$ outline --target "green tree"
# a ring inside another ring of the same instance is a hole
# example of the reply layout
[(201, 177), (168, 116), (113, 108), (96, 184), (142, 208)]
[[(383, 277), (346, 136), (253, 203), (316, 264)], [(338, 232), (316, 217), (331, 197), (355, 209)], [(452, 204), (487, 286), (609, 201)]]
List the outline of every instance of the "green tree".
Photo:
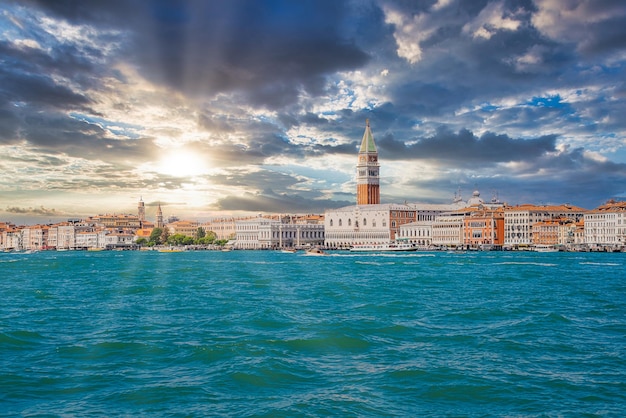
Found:
[(200, 237), (199, 237), (194, 241), (198, 245), (205, 245), (212, 244), (214, 241), (216, 237), (215, 233), (213, 231), (209, 231), (204, 233), (204, 236)]
[(178, 233), (176, 234), (170, 235), (167, 240), (167, 243), (171, 245), (183, 245), (186, 237), (185, 235)]
[(205, 237), (206, 236), (206, 232), (205, 231), (202, 227), (198, 227), (197, 231), (196, 238), (200, 239)]
[(149, 239), (149, 243), (152, 243), (152, 245), (159, 244), (161, 243), (161, 236), (163, 232), (164, 231), (160, 228), (154, 228), (151, 233)]
[(148, 242), (148, 240), (146, 238), (142, 237), (138, 239), (137, 238), (136, 244), (140, 246), (146, 245)]

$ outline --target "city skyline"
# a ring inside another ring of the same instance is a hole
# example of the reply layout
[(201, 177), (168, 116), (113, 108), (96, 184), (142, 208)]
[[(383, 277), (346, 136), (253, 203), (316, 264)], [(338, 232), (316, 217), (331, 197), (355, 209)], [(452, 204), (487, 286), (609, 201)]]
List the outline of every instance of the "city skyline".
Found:
[(626, 62), (626, 6), (622, 2), (578, 0), (458, 1), (316, 1), (52, 2), (0, 1), (0, 56), (2, 60), (0, 98), (0, 220), (30, 223), (107, 213), (135, 213), (138, 199), (143, 195), (149, 219), (160, 202), (166, 215), (205, 220), (220, 213), (273, 212), (310, 213), (355, 204), (357, 152), (368, 118), (380, 153), (380, 202), (449, 202), (460, 187), (466, 200), (478, 188), (487, 200), (492, 190), (510, 204), (567, 202), (589, 209), (626, 194), (626, 158), (624, 66)]

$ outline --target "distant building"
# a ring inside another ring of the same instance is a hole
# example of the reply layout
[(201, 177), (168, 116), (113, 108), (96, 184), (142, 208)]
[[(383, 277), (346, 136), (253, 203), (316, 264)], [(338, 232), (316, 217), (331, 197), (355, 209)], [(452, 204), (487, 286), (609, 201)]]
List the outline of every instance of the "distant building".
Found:
[(536, 223), (551, 219), (559, 219), (563, 218), (570, 219), (575, 222), (582, 220), (587, 210), (582, 208), (567, 204), (561, 205), (537, 205), (525, 204), (505, 208), (505, 245), (514, 246), (528, 246), (533, 243), (532, 236), (532, 226)]
[(617, 202), (612, 200), (603, 205), (598, 207), (588, 212), (584, 216), (584, 231), (585, 241), (590, 247), (623, 248), (626, 244), (626, 201)]
[(503, 208), (491, 209), (481, 205), (474, 208), (464, 218), (464, 245), (467, 247), (477, 248), (488, 247), (496, 248), (501, 247), (504, 243), (504, 212)]
[(396, 240), (410, 243), (425, 249), (432, 245), (432, 229), (433, 221), (419, 221), (400, 225), (396, 239)]
[(234, 246), (238, 249), (267, 249), (290, 248), (300, 248), (323, 245), (324, 241), (324, 223), (320, 216), (314, 216), (308, 215), (304, 217), (281, 216), (265, 217), (259, 215), (258, 217), (236, 221), (235, 225), (236, 231), (236, 240)]
[(134, 215), (118, 214), (107, 214), (103, 215), (98, 215), (93, 217), (86, 220), (88, 222), (92, 222), (96, 225), (102, 227), (112, 229), (129, 229), (136, 230), (141, 228), (141, 222), (139, 217)]
[(188, 221), (185, 220), (181, 221), (177, 221), (167, 224), (167, 228), (170, 234), (170, 235), (179, 234), (194, 238), (197, 238), (198, 229), (199, 227), (199, 223), (194, 221)]
[(464, 241), (464, 228), (466, 212), (460, 211), (458, 212), (449, 212), (439, 215), (432, 224), (432, 245), (440, 247), (442, 246), (449, 247), (459, 247), (463, 245)]
[(218, 240), (231, 240), (235, 239), (236, 235), (236, 224), (237, 220), (249, 219), (250, 217), (245, 218), (225, 217), (211, 219), (200, 226), (204, 229), (205, 233), (213, 232)]
[(577, 223), (573, 220), (568, 218), (555, 218), (538, 222), (532, 225), (532, 243), (535, 245), (560, 246), (566, 246), (575, 244), (575, 235)]

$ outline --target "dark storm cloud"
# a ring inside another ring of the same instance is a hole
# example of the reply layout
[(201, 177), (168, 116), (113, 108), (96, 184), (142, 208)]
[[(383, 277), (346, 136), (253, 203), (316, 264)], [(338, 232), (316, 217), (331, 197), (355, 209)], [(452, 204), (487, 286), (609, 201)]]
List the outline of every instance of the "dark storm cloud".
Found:
[(5, 63), (0, 68), (0, 137), (0, 143), (13, 143), (18, 140), (17, 135), (20, 128), (24, 123), (24, 115), (29, 114), (38, 114), (43, 110), (57, 109), (61, 110), (84, 109), (90, 103), (89, 99), (82, 94), (78, 93), (54, 80), (49, 67), (37, 65), (31, 62), (40, 60), (42, 54), (34, 49), (29, 49), (28, 53), (15, 49), (5, 42), (0, 42), (0, 60)]
[(532, 160), (555, 150), (556, 137), (552, 135), (531, 139), (514, 139), (504, 135), (499, 135), (489, 132), (478, 137), (468, 130), (464, 129), (456, 133), (441, 127), (434, 136), (421, 139), (414, 144), (407, 145), (404, 141), (395, 140), (392, 135), (386, 135), (378, 141), (379, 152), (384, 153), (386, 158), (401, 159), (409, 158), (435, 160), (467, 165)]
[(490, 170), (474, 170), (469, 167), (447, 173), (443, 169), (436, 178), (427, 180), (416, 179), (406, 182), (424, 189), (437, 190), (454, 190), (458, 187), (463, 190), (462, 194), (465, 199), (469, 198), (472, 191), (478, 188), (482, 193), (481, 197), (487, 201), (491, 199), (493, 194), (497, 194), (501, 200), (513, 205), (527, 203), (553, 204), (572, 203), (590, 209), (594, 208), (605, 202), (609, 197), (623, 194), (626, 181), (626, 165), (609, 161), (599, 161), (588, 157), (582, 148), (574, 148), (548, 153), (515, 167), (508, 166), (505, 170), (494, 165)]
[(271, 190), (264, 190), (263, 192), (253, 193), (247, 192), (242, 196), (227, 196), (217, 201), (215, 205), (215, 210), (234, 211), (273, 212), (320, 213), (327, 209), (340, 207), (349, 205), (353, 202), (324, 199), (308, 199), (297, 193), (291, 194), (287, 193), (277, 194)]
[(23, 214), (43, 216), (62, 216), (66, 214), (58, 211), (56, 209), (52, 209), (46, 208), (42, 206), (38, 207), (30, 207), (26, 208), (22, 207), (18, 207), (12, 206), (14, 207), (7, 207), (5, 210), (6, 212), (16, 214)]
[[(243, 188), (247, 190), (252, 190), (256, 192), (246, 192), (242, 195), (238, 194), (232, 194), (218, 200), (212, 209), (219, 210), (273, 212), (287, 211), (292, 212), (322, 212), (326, 209), (348, 205), (350, 202), (323, 198), (321, 192), (313, 189), (295, 190), (295, 188), (302, 185), (303, 180), (287, 174), (266, 170), (250, 172), (243, 170), (230, 170), (227, 174), (210, 177), (215, 182), (230, 187)], [(277, 192), (281, 190), (287, 190), (287, 192)]]
[(113, 162), (140, 160), (156, 157), (158, 151), (150, 139), (142, 138), (131, 140), (118, 140), (110, 138), (110, 134), (97, 125), (67, 117), (67, 115), (53, 112), (42, 114), (38, 112), (29, 111), (23, 118), (23, 124), (20, 130), (21, 138), (26, 140), (36, 148), (47, 154), (62, 153), (70, 156), (95, 160), (104, 159)]
[[(451, 1), (438, 8), (436, 0), (339, 2), (335, 1), (245, 0), (222, 1), (116, 0), (9, 1), (4, 21), (10, 32), (0, 44), (0, 145), (26, 142), (26, 146), (34, 169), (64, 167), (50, 177), (46, 187), (62, 189), (165, 189), (172, 192), (194, 180), (151, 173), (132, 173), (139, 164), (159, 161), (167, 152), (152, 143), (156, 139), (193, 151), (229, 174), (202, 179), (251, 191), (245, 195), (225, 197), (217, 204), (222, 209), (262, 211), (335, 206), (320, 192), (299, 190), (313, 187), (304, 180), (312, 170), (294, 176), (261, 170), (268, 161), (305, 161), (308, 157), (355, 155), (363, 133), (365, 118), (370, 118), (382, 161), (425, 162), (440, 170), (441, 181), (423, 184), (420, 179), (392, 179), (454, 190), (460, 180), (465, 185), (490, 181), (492, 186), (530, 202), (571, 193), (569, 200), (593, 201), (594, 196), (623, 194), (624, 165), (592, 159), (587, 151), (623, 150), (624, 104), (623, 53), (626, 47), (623, 0), (580, 1), (506, 0)], [(90, 159), (97, 168), (75, 169), (67, 156)], [(412, 60), (398, 52), (401, 42), (420, 51)], [(197, 116), (196, 132), (184, 132), (185, 121)], [(50, 33), (42, 16), (60, 19)], [(389, 9), (399, 12), (402, 17), (389, 24)], [(256, 165), (256, 173), (229, 169)], [(562, 148), (569, 140), (586, 148)], [(336, 192), (341, 205), (354, 201)], [(132, 137), (143, 129), (155, 137)], [(139, 120), (125, 121), (121, 109)], [(74, 25), (66, 35), (64, 20)], [(155, 111), (144, 119), (143, 107)], [(301, 127), (304, 136), (289, 137)], [(1, 163), (10, 166), (14, 153)]]
[[(230, 169), (226, 174), (214, 175), (210, 179), (219, 184), (229, 187), (248, 187), (254, 190), (261, 190), (265, 188), (269, 185), (278, 190), (288, 189), (303, 181), (292, 176), (282, 173), (267, 170), (255, 171), (251, 171), (239, 169)], [(318, 192), (310, 192), (313, 193), (320, 193)]]
[(156, 82), (163, 82), (191, 96), (211, 96), (222, 91), (241, 91), (252, 104), (280, 108), (295, 102), (302, 90), (315, 96), (323, 91), (323, 76), (339, 71), (361, 67), (369, 60), (368, 56), (354, 41), (350, 34), (344, 34), (342, 29), (350, 18), (351, 11), (347, 3), (332, 1), (297, 1), (279, 0), (268, 2), (249, 0), (218, 2), (186, 1), (107, 2), (90, 2), (88, 7), (81, 1), (51, 2), (37, 2), (41, 7), (76, 23), (82, 22), (105, 27), (115, 26), (131, 32), (132, 57), (142, 66), (142, 73)]
[[(569, 44), (562, 44), (543, 35), (532, 24), (532, 12), (537, 10), (531, 1), (503, 2), (502, 11), (504, 18), (514, 19), (519, 25), (515, 30), (495, 29), (488, 24), (482, 25), (491, 30), (489, 38), (477, 37), (465, 26), (488, 6), (487, 2), (460, 2), (439, 11), (428, 11), (424, 20), (429, 22), (428, 28), (437, 28), (425, 39), (418, 43), (422, 51), (422, 58), (407, 70), (403, 64), (390, 63), (391, 67), (402, 74), (397, 83), (392, 83), (388, 89), (395, 111), (420, 117), (431, 116), (453, 116), (454, 112), (461, 107), (474, 105), (531, 90), (554, 89), (556, 76), (561, 86), (580, 86), (579, 74), (570, 70), (576, 62), (576, 53)], [(395, 10), (399, 8), (410, 17), (422, 10), (409, 4), (404, 8), (391, 1)]]

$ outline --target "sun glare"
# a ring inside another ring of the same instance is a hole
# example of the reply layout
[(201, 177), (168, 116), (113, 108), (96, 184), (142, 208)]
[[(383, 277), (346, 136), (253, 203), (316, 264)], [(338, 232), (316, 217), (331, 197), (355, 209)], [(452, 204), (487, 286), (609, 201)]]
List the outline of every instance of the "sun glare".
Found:
[(182, 151), (175, 151), (167, 152), (160, 161), (156, 169), (159, 173), (173, 176), (182, 177), (197, 176), (206, 173), (208, 170), (208, 162), (204, 160), (197, 155), (190, 152)]

